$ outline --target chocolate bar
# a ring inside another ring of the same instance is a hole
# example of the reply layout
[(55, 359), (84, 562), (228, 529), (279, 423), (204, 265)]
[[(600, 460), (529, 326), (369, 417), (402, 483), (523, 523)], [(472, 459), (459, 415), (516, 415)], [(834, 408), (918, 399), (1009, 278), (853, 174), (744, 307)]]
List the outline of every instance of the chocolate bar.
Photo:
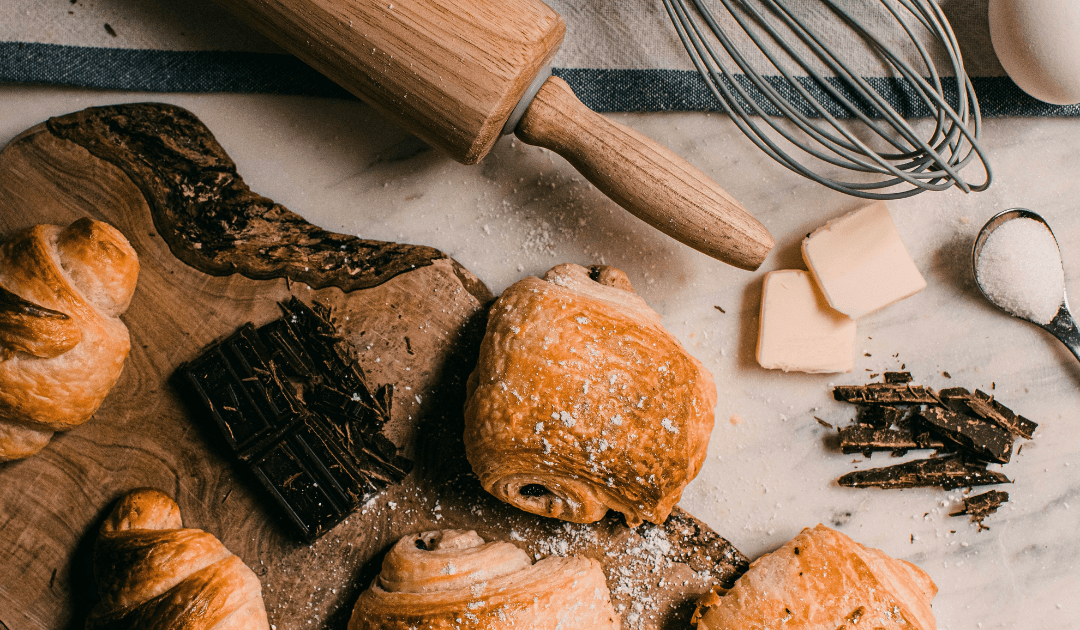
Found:
[(311, 541), (326, 532), (377, 493), (401, 481), (411, 472), (413, 465), (382, 432), (391, 415), (393, 386), (384, 384), (373, 393), (355, 357), (355, 349), (336, 331), (329, 309), (316, 303), (311, 308), (295, 298), (281, 305), (284, 317), (257, 328), (249, 323), (180, 369), (237, 457), (248, 464), (303, 537)]

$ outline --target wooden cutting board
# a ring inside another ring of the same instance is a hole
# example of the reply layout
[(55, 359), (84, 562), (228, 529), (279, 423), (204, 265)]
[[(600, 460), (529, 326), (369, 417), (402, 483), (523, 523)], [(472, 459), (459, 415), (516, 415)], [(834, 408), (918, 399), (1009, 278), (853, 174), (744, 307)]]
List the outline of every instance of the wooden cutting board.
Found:
[[(473, 274), (437, 249), (369, 240), (324, 231), (246, 187), (228, 156), (193, 114), (168, 104), (138, 104), (90, 109), (47, 121), (19, 135), (0, 154), (0, 239), (39, 223), (67, 224), (85, 215), (110, 222), (125, 234), (139, 254), (142, 269), (133, 303), (123, 318), (131, 331), (132, 351), (121, 378), (95, 417), (70, 433), (58, 434), (46, 449), (32, 458), (0, 465), (0, 630), (78, 628), (97, 599), (90, 561), (97, 528), (115, 500), (134, 487), (154, 486), (177, 498), (186, 525), (214, 533), (259, 575), (271, 623), (278, 628), (345, 628), (356, 596), (377, 573), (383, 552), (404, 534), (440, 528), (474, 529), (487, 539), (511, 540), (535, 555), (585, 554), (602, 562), (625, 628), (686, 628), (695, 598), (716, 583), (728, 584), (746, 568), (746, 559), (724, 539), (678, 508), (663, 526), (626, 527), (619, 515), (593, 525), (573, 525), (520, 512), (485, 493), (467, 465), (462, 444), (464, 383), (474, 364), (492, 294)], [(235, 462), (218, 429), (173, 377), (178, 366), (249, 321), (258, 325), (279, 317), (278, 303), (292, 296), (332, 306), (370, 381), (396, 385), (390, 435), (417, 463), (414, 473), (311, 545), (301, 541), (247, 467)]]

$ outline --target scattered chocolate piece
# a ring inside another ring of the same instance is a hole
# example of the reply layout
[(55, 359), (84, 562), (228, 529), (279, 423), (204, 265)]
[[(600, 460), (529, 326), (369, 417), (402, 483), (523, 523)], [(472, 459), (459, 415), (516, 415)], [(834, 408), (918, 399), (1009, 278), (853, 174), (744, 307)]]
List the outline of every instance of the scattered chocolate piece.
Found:
[(876, 428), (864, 425), (853, 425), (839, 429), (839, 437), (842, 450), (845, 454), (861, 452), (868, 458), (873, 451), (891, 451), (896, 455), (901, 455), (909, 449), (924, 449), (941, 448), (945, 445), (939, 440), (935, 440), (925, 433), (915, 435), (908, 426), (894, 430)]
[(950, 514), (952, 516), (971, 515), (971, 521), (977, 523), (979, 531), (989, 528), (982, 524), (983, 519), (992, 514), (1004, 503), (1009, 502), (1009, 493), (1002, 491), (992, 490), (982, 494), (964, 498), (964, 509)]
[(932, 404), (938, 402), (931, 390), (922, 386), (914, 386), (909, 383), (873, 383), (861, 386), (835, 386), (833, 392), (834, 398), (839, 401), (857, 404)]
[(849, 487), (878, 487), (887, 489), (937, 486), (947, 490), (973, 486), (1012, 483), (1007, 477), (999, 472), (986, 470), (986, 462), (971, 462), (959, 457), (941, 457), (929, 459), (917, 460), (886, 467), (851, 472), (842, 476), (838, 480), (839, 485)]
[(821, 425), (825, 427), (830, 429), (834, 428), (834, 425), (816, 416), (814, 416), (814, 419)]
[(993, 396), (976, 389), (971, 399), (967, 401), (968, 407), (976, 414), (1000, 426), (1016, 436), (1031, 440), (1038, 425), (1032, 421), (1016, 414), (1006, 407), (995, 400)]
[(714, 308), (723, 314), (726, 314), (726, 310), (721, 307), (717, 305), (714, 305)]
[(1024, 417), (1018, 415), (994, 399), (993, 395), (977, 390), (973, 394), (963, 387), (943, 389), (939, 393), (939, 397), (944, 405), (955, 411), (972, 413), (981, 418), (990, 421), (1015, 436), (1031, 439), (1038, 425)]
[(944, 407), (929, 406), (920, 413), (920, 417), (945, 437), (970, 451), (975, 455), (1002, 464), (1010, 461), (1013, 438), (1007, 431), (978, 417), (962, 413), (958, 413)]
[(886, 371), (883, 376), (885, 383), (900, 384), (910, 383), (912, 380), (912, 376), (910, 372), (890, 372)]
[(318, 304), (310, 308), (295, 298), (281, 305), (284, 317), (258, 328), (248, 323), (233, 335), (209, 348), (202, 356), (181, 367), (181, 373), (195, 391), (239, 459), (246, 461), (307, 540), (313, 540), (330, 529), (372, 496), (393, 484), (399, 483), (412, 471), (412, 464), (381, 431), (391, 416), (392, 386), (384, 385), (372, 393), (355, 359), (355, 349), (335, 330), (329, 309)]
[(945, 371), (942, 372), (942, 377), (951, 379), (952, 378), (949, 372)]
[(881, 405), (857, 405), (856, 414), (856, 423), (870, 426), (878, 428), (888, 428), (894, 425), (899, 425), (905, 423), (906, 419), (910, 414), (910, 410), (906, 408)]
[(105, 22), (104, 27), (105, 31), (111, 36), (113, 37), (117, 37), (117, 33), (113, 27), (109, 24)]

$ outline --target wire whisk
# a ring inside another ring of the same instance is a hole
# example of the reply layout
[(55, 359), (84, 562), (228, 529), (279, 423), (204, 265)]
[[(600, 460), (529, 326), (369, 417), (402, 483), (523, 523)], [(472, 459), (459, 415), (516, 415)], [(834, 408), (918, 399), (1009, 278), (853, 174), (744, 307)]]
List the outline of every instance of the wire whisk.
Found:
[[(785, 0), (719, 0), (746, 36), (729, 26), (727, 32), (707, 6), (707, 0), (662, 0), (677, 32), (709, 90), (743, 133), (769, 156), (789, 169), (837, 191), (864, 198), (886, 200), (909, 197), (927, 190), (945, 190), (955, 186), (966, 192), (986, 190), (992, 179), (991, 167), (978, 141), (981, 131), (981, 115), (972, 84), (965, 71), (957, 39), (941, 9), (934, 0), (861, 0), (885, 8), (879, 20), (903, 30), (882, 36), (832, 0), (793, 0), (802, 5), (802, 17)], [(814, 30), (804, 17), (808, 10), (854, 33), (864, 48), (842, 54), (835, 37)], [(938, 72), (924, 38), (929, 34), (931, 48), (942, 48), (956, 86)], [(965, 181), (958, 173), (977, 157), (986, 179), (976, 186)], [(885, 41), (899, 35), (908, 52), (913, 47), (924, 69), (922, 73), (905, 60), (900, 47)], [(866, 77), (855, 66), (865, 66), (866, 59), (851, 58), (864, 53), (884, 70), (885, 77)], [(933, 132), (920, 134), (908, 118), (923, 117), (934, 119)], [(833, 166), (863, 174), (850, 181), (835, 178)], [(750, 40), (758, 50), (739, 50), (734, 37)]]

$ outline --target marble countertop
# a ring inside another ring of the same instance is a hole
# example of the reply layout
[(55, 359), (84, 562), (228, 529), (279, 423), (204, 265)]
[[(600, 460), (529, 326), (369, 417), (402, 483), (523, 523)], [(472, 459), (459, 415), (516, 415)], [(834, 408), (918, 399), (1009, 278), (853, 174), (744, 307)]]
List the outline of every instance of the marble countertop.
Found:
[[(368, 107), (355, 101), (257, 95), (153, 95), (0, 85), (0, 144), (50, 116), (104, 104), (149, 100), (169, 102), (191, 109), (216, 135), (253, 189), (328, 229), (372, 238), (436, 246), (458, 259), (497, 293), (526, 275), (539, 275), (556, 263), (610, 264), (626, 271), (640, 295), (663, 316), (664, 323), (715, 375), (719, 401), (707, 461), (680, 503), (753, 558), (774, 549), (805, 527), (821, 522), (927, 570), (940, 589), (933, 607), (941, 629), (1071, 629), (1075, 594), (1080, 591), (1080, 553), (1074, 545), (1080, 525), (1080, 442), (1074, 438), (1080, 418), (1080, 364), (1060, 343), (1036, 327), (1004, 315), (980, 297), (970, 273), (970, 247), (981, 224), (998, 211), (1019, 205), (1044, 214), (1061, 243), (1068, 291), (1080, 296), (1080, 119), (996, 119), (984, 121), (984, 139), (997, 179), (987, 192), (966, 195), (956, 189), (890, 203), (893, 218), (928, 287), (916, 296), (859, 320), (855, 372), (837, 375), (788, 374), (759, 368), (754, 357), (762, 276), (769, 270), (803, 267), (799, 248), (802, 237), (826, 221), (863, 204), (788, 173), (751, 145), (725, 117), (700, 113), (620, 114), (616, 119), (670, 146), (719, 182), (767, 225), (777, 246), (758, 272), (740, 271), (699, 254), (650, 229), (601, 195), (558, 156), (505, 137), (479, 166), (463, 166), (430, 149)], [(964, 517), (948, 516), (962, 506), (962, 491), (849, 489), (836, 486), (835, 479), (851, 469), (896, 463), (888, 454), (842, 455), (816, 417), (837, 426), (849, 423), (855, 408), (832, 400), (830, 385), (868, 382), (869, 374), (904, 367), (920, 384), (984, 389), (1041, 427), (1002, 470), (1016, 482), (1006, 488), (1012, 500), (984, 522), (990, 530), (980, 531)]]

